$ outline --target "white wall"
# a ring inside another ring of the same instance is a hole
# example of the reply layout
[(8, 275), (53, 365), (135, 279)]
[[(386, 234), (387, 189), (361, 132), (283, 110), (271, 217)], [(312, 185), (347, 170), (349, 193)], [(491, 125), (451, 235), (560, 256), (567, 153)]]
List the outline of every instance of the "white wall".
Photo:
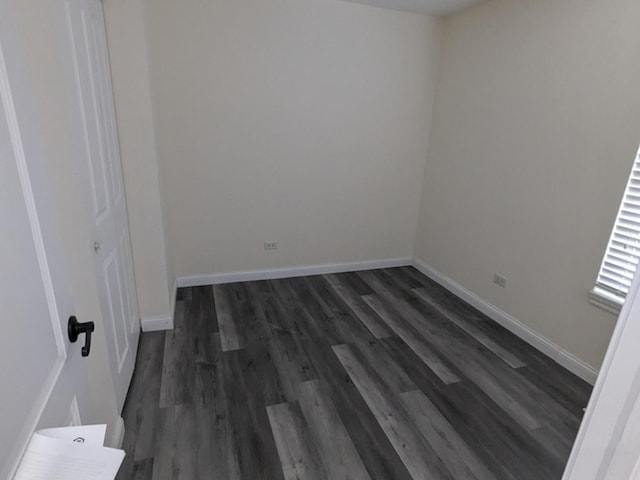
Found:
[[(154, 0), (149, 3), (149, 47), (158, 154), (164, 166), (170, 256), (177, 276), (413, 256), (440, 37), (439, 23), (432, 18), (332, 0), (236, 0), (194, 1)], [(264, 252), (263, 241), (279, 241), (279, 251)]]
[[(545, 0), (525, 2), (495, 0), (446, 19), (436, 104), (431, 134), (416, 247), (416, 256), (596, 368), (600, 365), (616, 318), (588, 304), (587, 291), (592, 288), (640, 138), (640, 7), (638, 0)], [(494, 271), (509, 278), (506, 290), (492, 283)]]
[(132, 249), (139, 309), (144, 324), (150, 317), (171, 317), (174, 292), (174, 278), (166, 244), (162, 186), (156, 152), (156, 144), (151, 97), (146, 37), (145, 10), (144, 0), (102, 0), (108, 41), (112, 78), (127, 202)]

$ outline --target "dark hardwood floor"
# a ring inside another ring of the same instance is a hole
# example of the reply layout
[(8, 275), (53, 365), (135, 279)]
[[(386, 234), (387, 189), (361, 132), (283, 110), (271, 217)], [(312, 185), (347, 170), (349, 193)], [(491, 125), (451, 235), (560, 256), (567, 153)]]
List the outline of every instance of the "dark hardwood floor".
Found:
[(560, 479), (592, 387), (410, 267), (363, 272), (188, 288), (179, 290), (174, 331), (145, 333), (141, 337), (136, 369), (124, 410), (126, 458), (117, 479), (218, 479), (222, 480), (357, 479), (402, 480), (408, 479), (545, 480)]

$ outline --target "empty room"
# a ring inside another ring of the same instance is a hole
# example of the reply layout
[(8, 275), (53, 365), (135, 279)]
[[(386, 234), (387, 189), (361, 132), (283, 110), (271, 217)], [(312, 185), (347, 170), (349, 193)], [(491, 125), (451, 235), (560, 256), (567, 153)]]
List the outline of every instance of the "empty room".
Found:
[[(286, 480), (300, 479), (435, 480), (623, 480), (640, 478), (640, 363), (635, 340), (640, 334), (640, 278), (636, 278), (640, 241), (640, 2), (633, 0), (10, 0), (0, 3), (0, 150), (1, 300), (6, 316), (0, 351), (0, 478)], [(57, 476), (45, 469), (51, 428), (81, 429), (92, 425), (101, 448), (75, 444), (54, 460)]]

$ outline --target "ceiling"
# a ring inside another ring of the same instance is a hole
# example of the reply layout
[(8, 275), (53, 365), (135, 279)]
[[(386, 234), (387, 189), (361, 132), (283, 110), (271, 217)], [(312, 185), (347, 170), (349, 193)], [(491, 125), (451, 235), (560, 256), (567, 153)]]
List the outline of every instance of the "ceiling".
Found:
[(443, 16), (458, 12), (472, 5), (480, 3), (486, 0), (345, 0), (357, 3), (365, 4), (378, 7), (400, 10), (438, 16)]

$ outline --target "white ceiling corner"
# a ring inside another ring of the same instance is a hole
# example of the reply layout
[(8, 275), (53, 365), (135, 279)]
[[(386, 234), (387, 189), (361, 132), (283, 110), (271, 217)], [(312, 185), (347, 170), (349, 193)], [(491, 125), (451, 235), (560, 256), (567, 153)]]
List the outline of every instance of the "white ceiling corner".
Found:
[(347, 1), (383, 8), (406, 11), (436, 16), (443, 16), (459, 12), (471, 6), (487, 0), (344, 0)]

